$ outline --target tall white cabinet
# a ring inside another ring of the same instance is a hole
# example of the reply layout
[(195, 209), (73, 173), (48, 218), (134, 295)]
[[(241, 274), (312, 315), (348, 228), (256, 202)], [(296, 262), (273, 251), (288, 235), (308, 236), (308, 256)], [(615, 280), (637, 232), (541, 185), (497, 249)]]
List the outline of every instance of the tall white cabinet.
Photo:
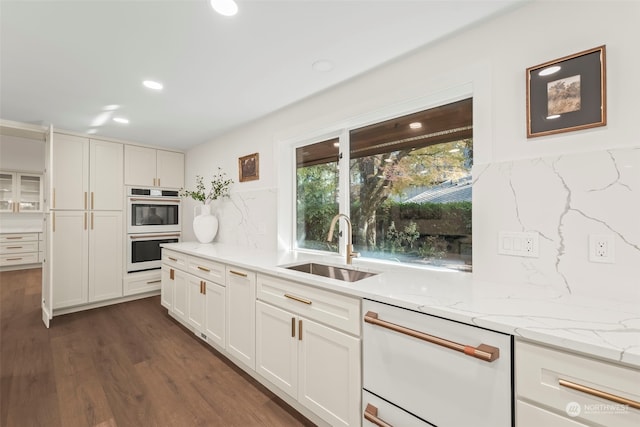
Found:
[(50, 202), (48, 266), (53, 295), (53, 309), (61, 309), (122, 296), (123, 262), (124, 245), (123, 238), (124, 229), (123, 218), (124, 191), (123, 174), (124, 169), (123, 144), (56, 133), (48, 144), (48, 168), (50, 176)]

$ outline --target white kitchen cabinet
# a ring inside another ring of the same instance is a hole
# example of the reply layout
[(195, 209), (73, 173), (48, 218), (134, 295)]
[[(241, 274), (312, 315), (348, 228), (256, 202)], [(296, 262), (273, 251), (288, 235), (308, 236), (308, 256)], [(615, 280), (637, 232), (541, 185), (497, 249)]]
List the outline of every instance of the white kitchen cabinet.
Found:
[(174, 278), (175, 270), (169, 266), (163, 263), (161, 270), (161, 305), (171, 312), (173, 310), (174, 288), (173, 282)]
[[(357, 299), (343, 296), (259, 274), (257, 288), (258, 300), (256, 304), (256, 371), (325, 421), (335, 426), (354, 426), (360, 424), (361, 375), (360, 370), (360, 338), (344, 332), (354, 330), (359, 333), (358, 323), (359, 303)], [(322, 323), (341, 324), (343, 330)]]
[(91, 211), (89, 215), (89, 282), (89, 301), (92, 302), (121, 297), (123, 293), (122, 281), (123, 263), (122, 251), (123, 243), (123, 217), (121, 211)]
[(50, 205), (51, 209), (70, 210), (81, 210), (88, 209), (89, 171), (89, 142), (88, 138), (56, 133), (51, 142), (51, 164), (50, 168), (51, 184)]
[(190, 275), (180, 270), (174, 270), (172, 282), (173, 286), (173, 305), (170, 313), (185, 323), (187, 323), (188, 304), (188, 278)]
[(89, 209), (96, 210), (123, 210), (124, 198), (123, 169), (124, 167), (123, 144), (91, 139), (89, 152), (90, 154), (89, 205)]
[(5, 267), (13, 269), (22, 268), (30, 268), (34, 264), (38, 264), (42, 262), (43, 245), (42, 238), (42, 233), (6, 233), (0, 234), (0, 267)]
[(27, 212), (43, 212), (43, 176), (39, 174), (16, 172), (0, 171), (0, 212), (24, 213)]
[(595, 359), (585, 356), (528, 342), (517, 340), (515, 349), (516, 417), (516, 427), (536, 427), (541, 425), (552, 427), (578, 426), (587, 425), (626, 427), (640, 426), (640, 369)]
[(205, 307), (205, 325), (204, 332), (208, 341), (215, 344), (220, 348), (224, 348), (225, 342), (225, 328), (226, 306), (226, 287), (209, 281), (206, 284)]
[(188, 274), (187, 277), (187, 295), (188, 299), (187, 306), (187, 322), (198, 336), (204, 330), (205, 318), (205, 307), (206, 281), (194, 275)]
[(226, 266), (226, 336), (225, 349), (240, 362), (254, 370), (255, 366), (255, 312), (256, 290), (256, 276), (255, 272), (250, 271), (230, 266)]
[(181, 153), (131, 145), (125, 145), (125, 184), (150, 187), (181, 188), (184, 186), (184, 154)]

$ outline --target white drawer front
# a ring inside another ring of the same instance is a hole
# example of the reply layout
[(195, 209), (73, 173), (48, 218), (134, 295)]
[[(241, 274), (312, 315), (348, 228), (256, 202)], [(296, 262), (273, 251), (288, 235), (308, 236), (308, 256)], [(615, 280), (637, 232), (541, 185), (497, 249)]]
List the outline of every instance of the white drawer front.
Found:
[(188, 257), (188, 272), (208, 281), (225, 286), (225, 265), (200, 258), (194, 257)]
[(161, 286), (161, 281), (160, 272), (154, 277), (147, 277), (139, 279), (133, 280), (124, 279), (124, 294), (125, 296), (154, 291), (160, 290)]
[(29, 264), (41, 262), (38, 255), (37, 251), (36, 253), (12, 254), (0, 255), (0, 266), (7, 266)]
[(375, 324), (363, 323), (363, 388), (439, 427), (455, 427), (469, 425), (507, 427), (512, 425), (512, 389), (511, 336), (375, 302), (363, 300), (363, 313), (377, 313), (380, 320), (468, 346), (476, 347), (482, 344), (499, 348), (499, 357), (491, 363), (422, 339)]
[(587, 392), (572, 389), (570, 384), (562, 386), (560, 381), (566, 381), (593, 389), (636, 401), (640, 401), (640, 370), (613, 364), (570, 353), (525, 342), (518, 341), (515, 349), (516, 371), (516, 390), (519, 398), (542, 404), (562, 414), (567, 414), (567, 407), (572, 404), (574, 420), (606, 426), (627, 427), (636, 427), (640, 425), (640, 410), (629, 407), (604, 398), (593, 396)]
[[(372, 427), (379, 426), (381, 422), (394, 427), (429, 427), (429, 424), (407, 412), (366, 391), (363, 391), (362, 410), (362, 427)], [(377, 421), (374, 417), (378, 417)]]
[(29, 241), (39, 241), (39, 233), (11, 233), (9, 234), (0, 234), (0, 243), (11, 243)]
[(257, 298), (270, 303), (284, 309), (298, 314), (355, 335), (360, 336), (360, 300), (358, 299), (318, 289), (298, 283), (259, 274), (257, 286)]
[(162, 250), (162, 263), (174, 268), (181, 269), (186, 271), (187, 267), (187, 256), (181, 253), (172, 251), (164, 248)]
[(517, 401), (516, 408), (516, 427), (587, 427), (586, 425), (578, 422), (570, 418), (553, 413), (525, 402), (521, 401)]
[(12, 254), (34, 252), (38, 252), (39, 248), (38, 241), (14, 241), (16, 242), (2, 243), (0, 245), (0, 254)]

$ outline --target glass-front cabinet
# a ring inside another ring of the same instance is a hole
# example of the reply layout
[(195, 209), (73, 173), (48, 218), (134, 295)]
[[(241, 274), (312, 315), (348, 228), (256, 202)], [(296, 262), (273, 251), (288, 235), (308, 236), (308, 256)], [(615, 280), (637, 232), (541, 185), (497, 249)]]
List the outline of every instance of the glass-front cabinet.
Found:
[(11, 212), (15, 213), (26, 212), (42, 212), (43, 208), (43, 180), (42, 175), (37, 174), (1, 171), (0, 174), (0, 212)]

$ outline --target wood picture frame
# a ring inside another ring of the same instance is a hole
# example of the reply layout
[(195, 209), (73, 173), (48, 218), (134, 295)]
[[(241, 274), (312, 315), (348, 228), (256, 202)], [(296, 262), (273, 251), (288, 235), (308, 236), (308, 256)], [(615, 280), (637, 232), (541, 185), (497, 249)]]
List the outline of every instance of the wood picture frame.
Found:
[(526, 69), (527, 106), (527, 138), (556, 134), (606, 125), (606, 50), (604, 45), (531, 67)]
[(249, 155), (238, 158), (239, 177), (239, 181), (242, 182), (250, 181), (259, 179), (259, 153), (254, 153)]

